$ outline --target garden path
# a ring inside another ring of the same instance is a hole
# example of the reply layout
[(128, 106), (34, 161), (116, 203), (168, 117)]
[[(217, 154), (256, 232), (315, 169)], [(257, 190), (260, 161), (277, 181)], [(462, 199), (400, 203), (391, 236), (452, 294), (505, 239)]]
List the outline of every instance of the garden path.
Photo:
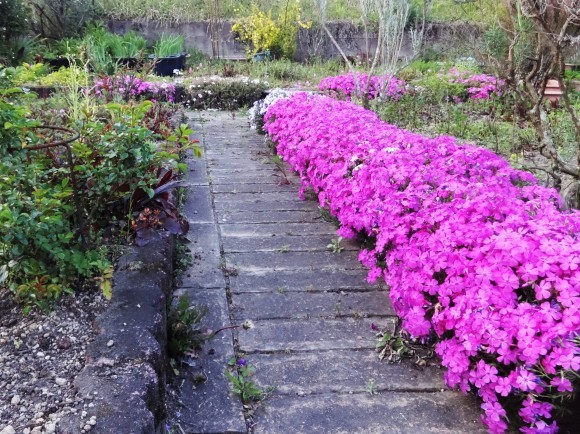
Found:
[[(433, 367), (418, 369), (407, 363), (392, 365), (379, 361), (375, 349), (376, 337), (371, 328), (372, 322), (385, 330), (393, 329), (395, 318), (385, 287), (366, 284), (364, 270), (357, 261), (357, 245), (342, 241), (343, 251), (335, 254), (326, 247), (336, 235), (334, 225), (324, 220), (316, 201), (298, 199), (299, 179), (291, 174), (285, 175), (275, 163), (262, 137), (248, 128), (247, 119), (224, 112), (188, 112), (190, 122), (203, 146), (204, 158), (188, 160), (188, 191), (183, 213), (192, 225), (188, 237), (194, 262), (185, 273), (179, 292), (188, 293), (194, 304), (206, 304), (210, 309), (205, 322), (213, 329), (250, 320), (255, 326), (249, 330), (228, 330), (206, 345), (198, 359), (208, 380), (197, 384), (188, 379), (182, 385), (180, 425), (186, 433), (243, 433), (248, 432), (274, 434), (297, 433), (472, 433), (485, 432), (479, 420), (479, 410), (475, 402), (459, 393), (444, 388), (441, 370)], [(241, 354), (256, 367), (255, 381), (261, 387), (276, 386), (275, 392), (250, 416), (244, 418), (241, 400), (230, 392), (230, 384), (224, 374), (226, 363), (235, 354)]]

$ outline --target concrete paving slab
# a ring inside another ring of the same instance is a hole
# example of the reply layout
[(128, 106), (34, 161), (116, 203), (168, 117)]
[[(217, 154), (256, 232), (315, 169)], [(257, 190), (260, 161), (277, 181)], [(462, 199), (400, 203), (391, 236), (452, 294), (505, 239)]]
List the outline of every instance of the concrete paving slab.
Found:
[(406, 360), (400, 364), (390, 364), (380, 360), (375, 352), (366, 350), (359, 351), (349, 350), (332, 350), (328, 351), (288, 354), (281, 353), (267, 354), (254, 354), (247, 357), (256, 368), (256, 382), (261, 387), (276, 386), (276, 395), (302, 396), (311, 394), (342, 393), (362, 393), (371, 391), (382, 392), (389, 391), (412, 392), (434, 392), (446, 389), (442, 377), (442, 369), (434, 367), (417, 368)]
[(220, 223), (251, 223), (255, 224), (262, 223), (315, 223), (323, 220), (319, 211), (301, 210), (285, 210), (263, 211), (216, 211), (217, 218)]
[(181, 273), (179, 281), (180, 287), (193, 288), (221, 288), (225, 287), (225, 278), (223, 274), (219, 237), (215, 223), (192, 223), (186, 238), (190, 241), (186, 246), (191, 256), (192, 263)]
[(180, 424), (186, 434), (213, 434), (217, 433), (246, 434), (247, 429), (241, 403), (238, 397), (230, 393), (230, 383), (224, 373), (225, 363), (221, 360), (207, 360), (204, 364), (204, 372), (208, 379), (201, 383), (189, 378), (184, 379), (181, 388), (182, 393), (180, 399), (183, 406), (179, 413)]
[(260, 252), (238, 253), (226, 253), (225, 258), (228, 264), (239, 269), (251, 269), (255, 267), (262, 269), (287, 270), (310, 269), (312, 270), (324, 268), (330, 268), (340, 270), (351, 270), (362, 269), (362, 267), (358, 262), (358, 253), (350, 251), (338, 253), (326, 252), (283, 252)]
[[(273, 236), (239, 237), (223, 237), (222, 241), (225, 251), (230, 253), (235, 252), (274, 251), (330, 251), (328, 246), (335, 237), (328, 235), (310, 235), (307, 237), (279, 235), (271, 235)], [(346, 251), (360, 251), (360, 245), (348, 240), (342, 240), (340, 246)]]
[(330, 269), (313, 273), (309, 270), (282, 270), (276, 271), (269, 269), (263, 270), (246, 270), (242, 273), (234, 276), (230, 276), (230, 287), (233, 293), (272, 292), (276, 292), (280, 288), (288, 292), (305, 292), (310, 293), (341, 290), (348, 291), (369, 291), (385, 285), (380, 282), (376, 284), (371, 284), (366, 281), (365, 273), (355, 270), (344, 270)]
[(252, 184), (250, 183), (271, 184), (280, 185), (289, 182), (299, 185), (299, 182), (298, 178), (291, 176), (285, 176), (278, 171), (271, 170), (273, 171), (267, 171), (260, 177), (253, 176), (250, 174), (217, 174), (210, 172), (209, 178), (212, 184)]
[(475, 405), (466, 405), (467, 398), (455, 392), (446, 391), (437, 393), (412, 393), (386, 392), (375, 395), (366, 394), (330, 394), (301, 397), (275, 396), (267, 402), (262, 413), (253, 418), (256, 423), (253, 432), (257, 434), (306, 434), (319, 433), (352, 434), (483, 434), (487, 432), (481, 424), (478, 412), (474, 411)]
[(250, 193), (271, 192), (269, 193), (286, 192), (290, 192), (297, 195), (297, 192), (300, 187), (300, 183), (286, 184), (263, 184), (259, 183), (247, 184), (231, 184), (223, 183), (225, 184), (212, 185), (213, 192), (217, 195), (221, 193), (227, 194)]
[[(235, 192), (231, 191), (223, 192), (214, 192), (214, 199), (216, 206), (232, 203), (250, 203), (258, 201), (259, 202), (271, 202), (271, 203), (283, 201), (290, 201), (294, 202), (299, 198), (297, 193), (294, 188), (293, 191), (289, 191), (259, 192), (252, 192), (248, 193), (244, 192)], [(312, 202), (317, 209), (318, 203), (313, 201), (306, 201), (307, 203)]]
[(284, 287), (276, 288), (276, 292), (268, 293), (232, 294), (232, 301), (235, 317), (239, 319), (252, 319), (256, 320), (277, 319), (324, 318), (336, 318), (346, 316), (358, 317), (395, 315), (391, 305), (386, 291), (363, 292), (324, 292), (305, 295), (299, 292), (286, 292)]
[(310, 319), (306, 320), (278, 320), (254, 321), (254, 327), (250, 330), (238, 332), (239, 351), (245, 353), (257, 353), (307, 351), (321, 351), (345, 349), (374, 349), (376, 342), (375, 334), (370, 327), (373, 323), (383, 330), (394, 332), (396, 320), (395, 318), (383, 317), (379, 318), (345, 318), (329, 320)]
[(287, 223), (283, 224), (275, 223), (251, 224), (247, 223), (234, 224), (220, 224), (222, 236), (233, 236), (242, 237), (244, 236), (253, 237), (259, 234), (264, 236), (281, 235), (307, 235), (336, 234), (336, 228), (332, 225), (326, 223), (311, 223), (307, 224), (297, 223)]
[(184, 183), (190, 185), (208, 185), (207, 167), (205, 157), (200, 158), (190, 158), (185, 160), (188, 170), (184, 178)]
[(256, 196), (253, 200), (249, 199), (245, 201), (219, 201), (215, 203), (215, 208), (217, 212), (231, 211), (235, 212), (244, 211), (250, 211), (254, 212), (263, 211), (315, 211), (320, 217), (320, 212), (317, 206), (309, 202), (300, 201), (295, 198), (287, 200), (280, 199), (278, 200), (267, 201), (263, 200)]
[(210, 223), (214, 222), (213, 205), (212, 207), (211, 195), (209, 186), (199, 185), (189, 186), (187, 190), (187, 196), (183, 208), (182, 215), (191, 223), (198, 223), (203, 222)]

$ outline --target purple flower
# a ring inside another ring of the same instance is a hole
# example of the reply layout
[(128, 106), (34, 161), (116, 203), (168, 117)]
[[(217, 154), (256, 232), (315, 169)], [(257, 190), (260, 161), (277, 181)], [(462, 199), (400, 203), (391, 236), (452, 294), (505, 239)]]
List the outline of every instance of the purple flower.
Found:
[(244, 367), (247, 366), (247, 360), (243, 358), (237, 360), (236, 365), (240, 367)]

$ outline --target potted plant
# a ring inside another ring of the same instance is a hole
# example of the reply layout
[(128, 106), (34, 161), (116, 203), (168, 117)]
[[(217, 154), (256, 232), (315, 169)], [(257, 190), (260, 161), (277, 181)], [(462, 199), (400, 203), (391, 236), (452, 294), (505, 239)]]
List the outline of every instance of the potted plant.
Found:
[(160, 38), (156, 43), (154, 47), (154, 54), (149, 57), (155, 60), (155, 74), (161, 76), (172, 76), (175, 70), (182, 70), (185, 65), (184, 42), (184, 37), (181, 35), (162, 34)]
[(89, 27), (83, 39), (82, 47), (88, 58), (89, 68), (94, 72), (100, 74), (105, 74), (109, 75), (113, 73), (115, 68), (115, 63), (111, 54), (110, 46), (111, 44), (111, 36), (115, 36), (110, 33), (100, 24), (97, 24)]
[(109, 44), (111, 53), (117, 65), (132, 68), (140, 67), (142, 63), (142, 57), (146, 47), (146, 39), (132, 31), (126, 33), (123, 36), (111, 34)]

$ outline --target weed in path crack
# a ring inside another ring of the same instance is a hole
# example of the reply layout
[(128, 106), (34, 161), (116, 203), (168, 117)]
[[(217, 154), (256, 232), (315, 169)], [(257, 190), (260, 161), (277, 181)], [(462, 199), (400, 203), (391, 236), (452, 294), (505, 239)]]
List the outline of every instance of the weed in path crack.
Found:
[(422, 368), (433, 363), (429, 363), (434, 356), (433, 345), (425, 344), (413, 339), (402, 330), (401, 326), (401, 322), (399, 319), (393, 333), (379, 329), (373, 322), (370, 327), (376, 331), (377, 342), (376, 345), (376, 352), (379, 353), (379, 358), (390, 363), (399, 363), (404, 359), (412, 359), (414, 366)]
[(341, 246), (342, 237), (338, 237), (336, 238), (331, 240), (330, 245), (329, 243), (326, 247), (334, 253), (339, 253), (343, 251), (344, 249), (345, 248)]

